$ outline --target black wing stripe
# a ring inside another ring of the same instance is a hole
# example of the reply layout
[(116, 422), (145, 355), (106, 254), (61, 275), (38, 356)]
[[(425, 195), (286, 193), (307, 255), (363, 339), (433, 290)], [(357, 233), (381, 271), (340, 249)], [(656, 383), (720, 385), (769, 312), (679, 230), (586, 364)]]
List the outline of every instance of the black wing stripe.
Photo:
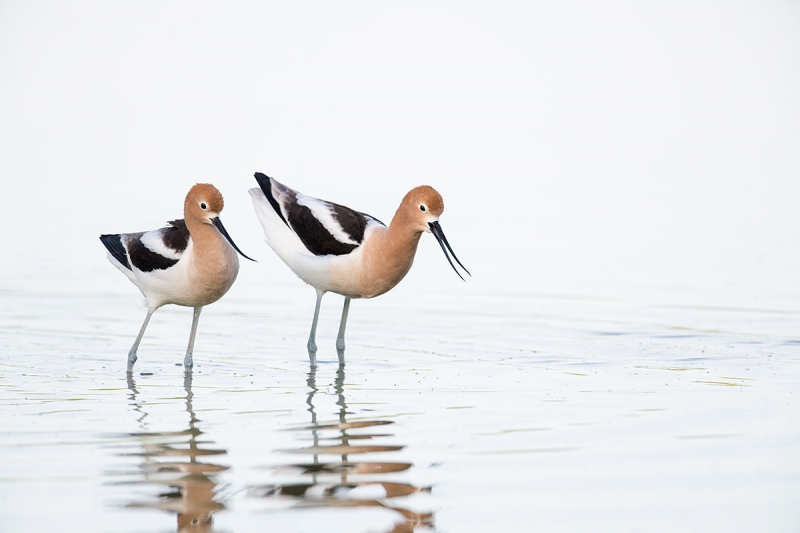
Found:
[(101, 241), (111, 255), (124, 266), (130, 270), (132, 270), (128, 260), (128, 256), (126, 250), (122, 242), (120, 234), (105, 234), (100, 236)]
[(363, 241), (365, 229), (368, 222), (364, 215), (345, 206), (337, 204), (331, 204), (333, 217), (345, 233), (354, 241), (360, 244)]
[(353, 251), (358, 245), (340, 242), (327, 230), (308, 207), (293, 202), (289, 204), (288, 215), (290, 226), (300, 239), (308, 250), (315, 255), (346, 255)]
[(184, 219), (176, 219), (178, 220), (169, 221), (170, 226), (162, 229), (162, 236), (163, 244), (177, 253), (181, 253), (185, 251), (188, 245), (190, 235)]
[(147, 248), (141, 240), (143, 233), (126, 234), (126, 242), (131, 264), (139, 270), (143, 272), (150, 272), (156, 270), (165, 270), (175, 265), (179, 260), (165, 257)]
[(272, 188), (271, 179), (263, 173), (257, 172), (254, 175), (263, 193), (276, 212), (288, 227), (290, 225), (284, 216), (277, 201), (272, 194)]

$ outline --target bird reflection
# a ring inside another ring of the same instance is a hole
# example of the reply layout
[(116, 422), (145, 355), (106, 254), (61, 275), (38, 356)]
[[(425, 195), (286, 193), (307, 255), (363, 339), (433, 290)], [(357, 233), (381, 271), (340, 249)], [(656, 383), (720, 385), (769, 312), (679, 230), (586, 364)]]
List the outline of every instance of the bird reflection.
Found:
[[(397, 513), (404, 519), (385, 533), (405, 533), (433, 527), (433, 514), (411, 511), (403, 506), (400, 498), (431, 489), (404, 483), (381, 480), (382, 475), (405, 471), (413, 467), (412, 463), (401, 462), (370, 462), (354, 460), (352, 456), (366, 453), (395, 452), (403, 449), (404, 445), (381, 445), (372, 443), (375, 439), (394, 435), (380, 432), (379, 428), (395, 423), (388, 420), (362, 420), (349, 422), (346, 399), (344, 393), (345, 367), (338, 367), (333, 389), (338, 397), (338, 422), (319, 423), (314, 401), (318, 391), (315, 368), (308, 375), (307, 383), (309, 390), (306, 401), (312, 424), (295, 430), (310, 433), (311, 446), (280, 450), (285, 453), (310, 455), (310, 461), (275, 466), (275, 474), (291, 476), (293, 482), (255, 487), (249, 491), (249, 496), (293, 499), (298, 507), (381, 507)], [(337, 455), (339, 460), (323, 461), (321, 456)]]
[[(201, 440), (203, 433), (197, 426), (198, 420), (193, 410), (192, 375), (187, 372), (184, 383), (186, 411), (189, 415), (189, 424), (187, 429), (171, 432), (140, 432), (129, 435), (138, 439), (139, 451), (123, 455), (142, 457), (136, 480), (129, 483), (162, 485), (171, 489), (160, 494), (156, 501), (146, 501), (130, 502), (127, 507), (158, 509), (176, 513), (178, 533), (213, 533), (212, 514), (226, 507), (215, 499), (216, 474), (227, 469), (227, 467), (205, 462), (199, 459), (227, 454), (226, 450), (214, 448), (213, 442)], [(133, 378), (129, 374), (128, 381), (131, 403), (139, 414), (140, 428), (145, 429), (147, 415), (142, 408), (142, 403), (137, 400), (138, 392)]]

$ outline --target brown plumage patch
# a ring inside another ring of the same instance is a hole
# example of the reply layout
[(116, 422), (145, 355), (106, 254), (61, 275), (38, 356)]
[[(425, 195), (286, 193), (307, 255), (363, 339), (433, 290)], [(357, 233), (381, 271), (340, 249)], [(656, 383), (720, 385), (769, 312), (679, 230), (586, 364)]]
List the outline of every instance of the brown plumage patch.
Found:
[(433, 187), (426, 185), (416, 187), (407, 193), (403, 200), (403, 203), (411, 203), (417, 206), (424, 204), (428, 207), (429, 212), (438, 217), (444, 212), (444, 203), (442, 197)]
[(204, 184), (200, 183), (193, 186), (187, 194), (185, 202), (185, 210), (191, 208), (193, 209), (204, 201), (208, 206), (207, 212), (211, 212), (220, 213), (224, 207), (224, 200), (222, 195), (216, 187), (210, 184)]

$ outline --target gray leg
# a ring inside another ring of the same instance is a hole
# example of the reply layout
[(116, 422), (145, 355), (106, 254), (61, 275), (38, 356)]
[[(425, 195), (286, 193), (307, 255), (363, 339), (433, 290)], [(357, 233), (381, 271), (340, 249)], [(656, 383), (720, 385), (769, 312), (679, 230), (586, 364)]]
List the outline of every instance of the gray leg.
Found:
[(315, 311), (310, 334), (307, 345), (311, 367), (316, 367), (316, 357), (317, 347), (315, 341), (316, 331), (322, 296), (325, 294), (324, 291), (317, 290), (317, 295)]
[(193, 358), (192, 358), (195, 339), (200, 313), (202, 309), (202, 305), (194, 308), (193, 319), (189, 342), (184, 361), (185, 372), (191, 372), (193, 365)]
[(345, 299), (342, 313), (340, 325), (336, 341), (336, 346), (340, 364), (340, 366), (344, 366), (345, 363), (344, 358), (345, 343), (344, 338), (346, 325), (349, 309), (351, 298), (346, 296)]
[(147, 314), (143, 324), (137, 337), (132, 347), (129, 352), (128, 356), (127, 365), (127, 372), (132, 374), (133, 366), (137, 359), (137, 353), (138, 347), (141, 341), (147, 326), (152, 315), (157, 308), (148, 308)]

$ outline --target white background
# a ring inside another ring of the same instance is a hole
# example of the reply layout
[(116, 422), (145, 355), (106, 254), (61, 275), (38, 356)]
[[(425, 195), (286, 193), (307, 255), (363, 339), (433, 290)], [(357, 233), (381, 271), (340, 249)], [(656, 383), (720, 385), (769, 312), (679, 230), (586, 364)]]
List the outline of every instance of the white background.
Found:
[[(472, 288), (503, 286), (520, 290), (644, 294), (654, 288), (659, 298), (712, 302), (796, 305), (800, 284), (800, 6), (792, 2), (373, 2), (213, 3), (0, 2), (0, 175), (3, 181), (2, 284), (13, 286), (19, 276), (57, 271), (76, 279), (93, 267), (110, 281), (119, 275), (107, 266), (97, 234), (154, 229), (180, 214), (184, 194), (194, 182), (213, 182), (228, 202), (223, 219), (242, 250), (261, 259), (254, 278), (274, 269), (293, 279), (264, 245), (245, 189), (254, 186), (253, 172), (262, 171), (305, 193), (353, 206), (388, 222), (403, 194), (414, 185), (429, 183), (441, 191), (448, 207), (441, 223), (460, 258), (473, 272)], [(429, 275), (445, 284), (459, 282), (429, 238), (410, 280)]]

